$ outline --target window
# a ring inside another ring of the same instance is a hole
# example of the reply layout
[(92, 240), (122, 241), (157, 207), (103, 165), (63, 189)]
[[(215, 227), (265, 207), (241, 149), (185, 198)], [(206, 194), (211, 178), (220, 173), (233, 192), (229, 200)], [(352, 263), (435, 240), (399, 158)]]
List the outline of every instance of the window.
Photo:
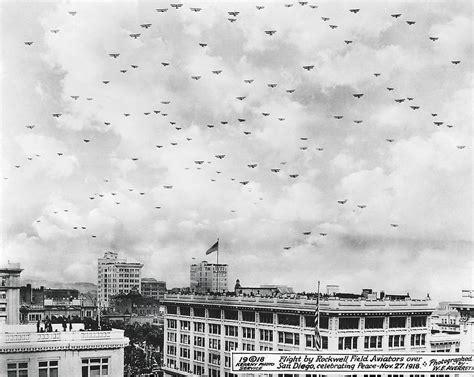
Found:
[(180, 364), (180, 370), (183, 371), (187, 372), (191, 369), (188, 368), (190, 367), (189, 363), (181, 361)]
[(412, 334), (411, 337), (411, 346), (421, 346), (425, 345), (425, 334)]
[(187, 334), (181, 334), (180, 337), (180, 343), (185, 344), (190, 344), (190, 336)]
[[(320, 315), (319, 322), (319, 328), (322, 329), (328, 329), (329, 327), (329, 317), (324, 315)], [(306, 315), (305, 317), (304, 315), (305, 323), (305, 327), (312, 328), (314, 328), (315, 324), (315, 316), (313, 315), (310, 316)]]
[(195, 322), (194, 325), (194, 330), (195, 332), (199, 332), (204, 333), (205, 331), (205, 324), (200, 322)]
[(209, 348), (212, 349), (220, 350), (220, 341), (221, 340), (217, 339), (210, 338), (209, 341)]
[(411, 319), (411, 326), (412, 328), (419, 327), (426, 327), (427, 319), (427, 317), (425, 316), (412, 316)]
[(181, 307), (179, 309), (180, 311), (180, 315), (186, 316), (190, 316), (190, 308), (188, 307)]
[(349, 317), (342, 317), (340, 318), (339, 319), (339, 328), (340, 330), (347, 329), (358, 329), (359, 327), (359, 318)]
[(220, 370), (212, 369), (214, 368), (209, 368), (208, 371), (209, 377), (220, 377)]
[(225, 319), (232, 320), (238, 320), (238, 311), (236, 310), (224, 310), (224, 315)]
[(7, 363), (7, 376), (10, 377), (27, 377), (28, 375), (28, 363), (26, 362), (17, 362), (13, 363)]
[(196, 336), (194, 338), (194, 345), (197, 346), (201, 347), (205, 347), (205, 339), (204, 337)]
[(217, 324), (209, 324), (209, 333), (212, 334), (220, 334), (221, 332), (221, 325)]
[(299, 345), (299, 334), (287, 332), (278, 332), (278, 336), (279, 336), (278, 342), (281, 343), (295, 345)]
[(405, 347), (404, 346), (405, 335), (390, 335), (389, 338), (389, 348), (401, 347)]
[(389, 328), (402, 328), (406, 327), (406, 317), (390, 317), (389, 320)]
[(194, 365), (194, 374), (199, 375), (203, 375), (204, 373), (204, 367), (199, 365)]
[(209, 355), (209, 363), (215, 365), (220, 365), (220, 355), (215, 353), (210, 352)]
[(109, 375), (109, 371), (108, 358), (89, 358), (87, 359), (82, 359), (82, 377), (100, 377)]
[(225, 341), (225, 351), (230, 352), (237, 349), (238, 346), (238, 342), (232, 341)]
[(262, 323), (266, 323), (273, 324), (273, 313), (266, 312), (263, 312), (259, 313), (259, 322)]
[(294, 326), (300, 326), (300, 318), (298, 315), (284, 314), (279, 313), (277, 317), (278, 317), (278, 324)]
[(264, 330), (260, 329), (260, 340), (263, 341), (273, 341), (273, 331), (271, 330)]
[(180, 329), (183, 330), (189, 331), (190, 329), (190, 323), (189, 321), (185, 321), (181, 320), (180, 323)]
[(168, 320), (167, 324), (168, 322), (168, 328), (171, 329), (176, 329), (177, 327), (177, 321), (172, 319), (168, 319), (167, 322)]
[(242, 327), (242, 337), (245, 338), (254, 339), (255, 337), (255, 329), (253, 328)]
[(255, 349), (255, 344), (251, 343), (249, 343), (243, 342), (242, 345), (242, 350), (245, 351), (254, 351)]
[(340, 350), (353, 349), (357, 349), (357, 337), (339, 337), (338, 340), (338, 349)]
[(194, 360), (204, 362), (205, 360), (205, 352), (196, 350), (194, 352)]
[(274, 348), (270, 345), (260, 345), (260, 351), (272, 351), (273, 349)]
[(177, 334), (173, 332), (168, 332), (167, 335), (167, 340), (171, 342), (176, 342), (177, 336)]
[(167, 348), (167, 354), (170, 355), (176, 355), (176, 347), (173, 345), (168, 345)]
[(230, 356), (225, 356), (225, 366), (226, 368), (230, 368), (231, 366), (231, 360)]
[(238, 335), (238, 327), (236, 326), (232, 326), (226, 325), (225, 328), (225, 335), (228, 336), (237, 337)]
[(248, 322), (255, 322), (255, 312), (243, 311), (242, 312), (242, 320)]
[(180, 357), (189, 359), (190, 357), (190, 350), (187, 348), (182, 348), (181, 346), (180, 351)]
[(364, 339), (364, 348), (367, 349), (381, 349), (382, 347), (382, 336), (365, 336)]
[(199, 308), (195, 307), (197, 308), (193, 308), (193, 312), (195, 317), (205, 317), (205, 309), (203, 308)]
[(366, 317), (365, 320), (365, 329), (381, 329), (383, 328), (384, 318), (382, 317)]
[[(309, 348), (313, 348), (315, 347), (314, 342), (314, 335), (306, 335), (306, 347)], [(326, 336), (322, 336), (321, 339), (321, 349), (328, 349), (328, 337)]]
[(177, 314), (177, 307), (175, 306), (167, 306), (167, 313), (170, 314)]
[(215, 318), (220, 319), (221, 317), (221, 310), (219, 309), (208, 309), (209, 317), (210, 318)]

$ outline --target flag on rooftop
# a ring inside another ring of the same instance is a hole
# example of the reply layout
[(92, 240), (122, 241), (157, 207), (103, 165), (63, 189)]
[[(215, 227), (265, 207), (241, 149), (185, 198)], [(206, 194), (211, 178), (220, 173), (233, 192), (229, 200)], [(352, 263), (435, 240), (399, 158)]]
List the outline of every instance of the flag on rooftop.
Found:
[(218, 241), (213, 245), (206, 251), (206, 255), (208, 255), (216, 251), (218, 251), (219, 245), (219, 241)]

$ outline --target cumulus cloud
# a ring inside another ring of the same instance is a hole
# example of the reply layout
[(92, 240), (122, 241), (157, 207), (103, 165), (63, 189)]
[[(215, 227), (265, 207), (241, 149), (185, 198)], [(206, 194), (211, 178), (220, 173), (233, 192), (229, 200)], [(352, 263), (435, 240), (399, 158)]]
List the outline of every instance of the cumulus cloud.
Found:
[[(428, 9), (415, 3), (387, 4), (381, 1), (363, 5), (359, 14), (349, 13), (347, 3), (321, 3), (317, 9), (270, 3), (257, 12), (253, 3), (216, 3), (196, 13), (184, 8), (158, 14), (155, 4), (124, 2), (38, 4), (32, 8), (10, 3), (5, 6), (5, 45), (12, 53), (4, 57), (4, 75), (11, 94), (2, 99), (5, 115), (3, 160), (4, 186), (2, 198), (6, 220), (2, 226), (4, 257), (21, 261), (27, 276), (96, 282), (95, 259), (110, 249), (145, 264), (144, 275), (166, 280), (169, 286), (188, 286), (190, 262), (204, 258), (204, 252), (219, 236), (222, 247), (222, 260), (230, 265), (230, 282), (239, 277), (244, 284), (289, 284), (300, 290), (314, 290), (314, 282), (339, 283), (345, 291), (372, 288), (452, 298), (470, 283), (466, 277), (472, 265), (472, 118), (469, 62), (472, 56), (467, 4), (432, 3)], [(449, 260), (451, 264), (439, 283), (431, 272)], [(235, 23), (228, 22), (230, 10), (241, 11)], [(33, 48), (25, 49), (23, 40), (34, 39)], [(399, 20), (389, 16), (397, 11), (404, 15)], [(418, 21), (411, 27), (405, 23), (409, 18)], [(141, 23), (152, 23), (149, 29), (140, 28)], [(304, 70), (302, 65), (314, 65), (314, 70)], [(75, 17), (67, 13), (73, 8), (78, 12)], [(264, 30), (277, 30), (271, 37)], [(428, 36), (440, 37), (433, 43)], [(141, 33), (137, 40), (130, 33)]]

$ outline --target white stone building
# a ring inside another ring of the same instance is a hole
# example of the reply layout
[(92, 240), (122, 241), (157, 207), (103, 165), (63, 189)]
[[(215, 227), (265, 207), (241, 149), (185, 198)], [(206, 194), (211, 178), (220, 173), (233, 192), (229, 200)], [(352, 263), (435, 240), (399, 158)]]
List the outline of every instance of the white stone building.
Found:
[[(314, 351), (314, 316), (317, 300), (298, 297), (289, 299), (240, 296), (236, 297), (219, 296), (167, 295), (163, 301), (166, 307), (165, 322), (164, 359), (165, 375), (176, 376), (202, 375), (230, 377), (231, 351)], [(336, 297), (329, 297), (320, 302), (320, 327), (323, 351), (330, 352), (346, 351), (355, 352), (430, 352), (430, 344), (429, 317), (434, 309), (430, 300), (394, 300), (340, 299)]]
[(62, 331), (37, 333), (34, 325), (4, 325), (0, 330), (0, 376), (17, 377), (21, 376), (36, 377), (81, 376), (86, 377), (123, 376), (124, 364), (124, 348), (128, 343), (128, 338), (124, 337), (123, 330), (99, 331)]
[(190, 283), (191, 291), (202, 293), (213, 292), (226, 292), (228, 289), (227, 275), (228, 269), (228, 264), (218, 264), (208, 263), (207, 261), (203, 261), (198, 264), (192, 264), (190, 267)]
[(143, 264), (134, 262), (128, 262), (124, 259), (118, 259), (118, 253), (108, 251), (105, 253), (103, 258), (98, 258), (98, 302), (100, 307), (104, 308), (108, 308), (111, 302), (109, 297), (122, 293), (127, 293), (134, 288), (141, 292), (141, 269), (143, 268)]

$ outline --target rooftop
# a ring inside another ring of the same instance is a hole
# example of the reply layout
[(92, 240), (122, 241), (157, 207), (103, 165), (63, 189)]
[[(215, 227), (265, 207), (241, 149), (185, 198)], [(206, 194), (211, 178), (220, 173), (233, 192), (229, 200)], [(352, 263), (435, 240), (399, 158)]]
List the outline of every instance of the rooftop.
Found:
[(0, 353), (19, 352), (31, 352), (40, 350), (46, 348), (49, 350), (54, 349), (59, 350), (92, 349), (117, 348), (121, 348), (129, 344), (129, 340), (124, 335), (124, 330), (114, 329), (110, 331), (68, 331), (46, 332), (40, 333), (31, 331), (30, 326), (20, 325), (4, 325), (0, 330)]
[[(167, 294), (163, 300), (164, 304), (186, 304), (193, 305), (233, 307), (232, 308), (243, 306), (258, 308), (264, 308), (286, 310), (293, 310), (314, 313), (316, 307), (317, 299), (310, 297), (296, 295), (292, 298), (287, 297), (229, 296)], [(340, 312), (351, 313), (362, 312), (407, 312), (433, 312), (436, 306), (428, 299), (419, 300), (415, 299), (395, 300), (371, 300), (362, 298), (354, 299), (343, 299), (336, 297), (325, 297), (320, 300), (320, 308), (321, 312)]]

